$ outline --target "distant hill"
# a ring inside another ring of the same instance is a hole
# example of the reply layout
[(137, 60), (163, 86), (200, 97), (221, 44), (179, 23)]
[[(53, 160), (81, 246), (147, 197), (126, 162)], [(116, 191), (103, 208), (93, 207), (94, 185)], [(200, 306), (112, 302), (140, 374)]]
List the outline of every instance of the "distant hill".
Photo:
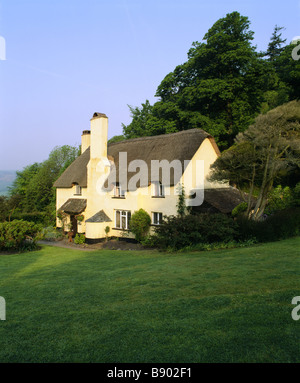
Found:
[(1, 171), (0, 169), (0, 195), (8, 195), (8, 187), (11, 186), (16, 177), (16, 171)]

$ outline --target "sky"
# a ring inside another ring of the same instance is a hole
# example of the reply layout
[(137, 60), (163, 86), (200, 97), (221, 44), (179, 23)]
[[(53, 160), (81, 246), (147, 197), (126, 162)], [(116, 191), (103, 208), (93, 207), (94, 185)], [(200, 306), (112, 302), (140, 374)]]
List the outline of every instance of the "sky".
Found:
[(300, 36), (300, 0), (226, 0), (39, 0), (0, 0), (0, 34), (6, 41), (6, 60), (0, 60), (0, 170), (21, 170), (28, 165), (46, 160), (55, 146), (80, 144), (82, 131), (90, 128), (90, 120), (94, 112), (105, 113), (109, 119), (109, 137), (122, 134), (122, 123), (129, 124), (131, 120), (128, 105), (139, 106), (147, 99), (153, 104), (157, 99), (155, 95), (158, 86), (165, 76), (187, 60), (187, 53), (194, 41), (201, 41), (208, 30), (217, 20), (234, 11), (248, 17), (251, 23), (250, 28), (255, 32), (253, 44), (260, 50), (266, 49), (276, 24), (285, 27), (283, 34), (288, 43), (296, 36)]

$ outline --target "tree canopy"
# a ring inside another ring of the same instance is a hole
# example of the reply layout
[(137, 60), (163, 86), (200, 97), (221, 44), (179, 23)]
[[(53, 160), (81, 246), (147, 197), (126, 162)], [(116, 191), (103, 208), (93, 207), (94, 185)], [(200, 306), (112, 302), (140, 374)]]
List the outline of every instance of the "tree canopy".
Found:
[(252, 44), (254, 32), (250, 30), (250, 20), (236, 12), (232, 12), (219, 20), (210, 28), (203, 38), (202, 42), (195, 41), (188, 52), (188, 60), (175, 68), (173, 72), (167, 74), (158, 87), (155, 96), (160, 99), (152, 106), (147, 99), (140, 108), (130, 106), (132, 121), (128, 126), (123, 125), (123, 131), (125, 138), (130, 138), (168, 133), (195, 128), (201, 128), (213, 135), (220, 148), (225, 149), (232, 145), (237, 134), (244, 131), (253, 123), (256, 116), (288, 101), (299, 97), (299, 62), (294, 61), (291, 56), (291, 46), (283, 47), (285, 41), (282, 37), (281, 28), (276, 25), (266, 53), (258, 52)]
[(26, 167), (21, 171), (17, 171), (17, 176), (10, 190), (10, 195), (15, 197), (18, 196), (17, 206), (20, 211), (25, 212), (41, 212), (47, 210), (51, 205), (55, 205), (55, 190), (52, 185), (55, 181), (62, 173), (76, 158), (79, 154), (79, 148), (65, 145), (60, 147), (55, 147), (51, 152), (47, 160), (41, 163), (35, 163)]

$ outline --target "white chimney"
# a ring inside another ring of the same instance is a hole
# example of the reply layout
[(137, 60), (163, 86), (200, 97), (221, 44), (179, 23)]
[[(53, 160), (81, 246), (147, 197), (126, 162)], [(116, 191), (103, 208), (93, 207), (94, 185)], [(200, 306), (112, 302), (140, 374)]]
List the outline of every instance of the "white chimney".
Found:
[(91, 134), (90, 130), (84, 130), (81, 137), (81, 154), (85, 152), (88, 147), (90, 147), (90, 140)]
[(100, 159), (107, 156), (107, 148), (108, 126), (108, 119), (106, 115), (101, 113), (94, 113), (93, 117), (91, 120), (91, 127), (90, 144), (91, 148), (90, 159)]

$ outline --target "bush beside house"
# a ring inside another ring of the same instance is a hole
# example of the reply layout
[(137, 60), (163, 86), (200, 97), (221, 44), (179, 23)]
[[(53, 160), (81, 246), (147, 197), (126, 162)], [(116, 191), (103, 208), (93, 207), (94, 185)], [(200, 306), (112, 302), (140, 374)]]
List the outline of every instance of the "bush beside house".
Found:
[(4, 222), (0, 223), (0, 250), (6, 250), (22, 251), (35, 250), (37, 247), (36, 241), (40, 238), (41, 226), (33, 223), (20, 220), (15, 220), (11, 222)]

